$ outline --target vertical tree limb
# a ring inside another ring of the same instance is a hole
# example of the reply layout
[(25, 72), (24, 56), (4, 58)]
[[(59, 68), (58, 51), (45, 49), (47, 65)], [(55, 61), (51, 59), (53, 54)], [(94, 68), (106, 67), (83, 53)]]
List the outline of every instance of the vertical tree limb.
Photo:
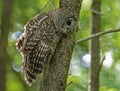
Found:
[(7, 49), (8, 37), (8, 33), (10, 32), (8, 32), (10, 25), (10, 19), (12, 8), (13, 1), (11, 0), (3, 0), (3, 8), (2, 19), (1, 28), (0, 43), (0, 77), (1, 75), (0, 80), (0, 90), (2, 91), (6, 91), (6, 68), (7, 54), (6, 47)]
[[(90, 75), (90, 82), (89, 89), (87, 90), (92, 91), (99, 91), (99, 73), (98, 74), (100, 59), (100, 46), (99, 37), (95, 38), (90, 41), (90, 48), (91, 60)], [(101, 2), (100, 1), (102, 0), (93, 0), (92, 4), (92, 8), (91, 12), (92, 16), (91, 21), (91, 34), (94, 34), (100, 32), (100, 14), (99, 14), (93, 11), (95, 11), (100, 12), (100, 8)], [(98, 75), (96, 75), (97, 73)]]
[[(71, 34), (65, 38), (62, 39), (58, 45), (54, 56), (52, 58), (49, 64), (49, 68), (45, 70), (44, 75), (43, 73), (43, 77), (40, 87), (40, 91), (65, 91), (67, 78), (68, 74), (69, 66), (73, 49), (75, 42), (75, 34), (73, 34), (75, 33)], [(77, 17), (77, 21), (78, 21), (80, 9), (81, 7), (82, 0), (60, 0), (60, 7), (69, 9), (74, 10), (74, 13), (75, 11)], [(75, 31), (74, 29), (73, 31)]]

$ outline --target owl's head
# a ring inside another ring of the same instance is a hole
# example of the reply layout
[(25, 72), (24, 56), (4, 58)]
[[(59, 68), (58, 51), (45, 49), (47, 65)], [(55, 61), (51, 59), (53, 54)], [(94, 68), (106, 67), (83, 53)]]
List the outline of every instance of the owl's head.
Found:
[(77, 25), (76, 22), (77, 24), (76, 19), (76, 18), (74, 14), (74, 12), (72, 12), (69, 10), (61, 9), (59, 9), (54, 12), (52, 18), (53, 16), (54, 23), (56, 27), (58, 32), (60, 32), (64, 34), (68, 34), (72, 32), (74, 32), (74, 29), (75, 31), (77, 26), (75, 25)]

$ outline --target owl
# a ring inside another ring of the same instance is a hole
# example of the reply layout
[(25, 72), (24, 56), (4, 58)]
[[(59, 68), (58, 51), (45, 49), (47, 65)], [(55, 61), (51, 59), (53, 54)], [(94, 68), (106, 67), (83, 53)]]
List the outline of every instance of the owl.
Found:
[(66, 36), (73, 32), (73, 30), (75, 27), (76, 19), (74, 13), (75, 12), (70, 12), (70, 10), (66, 10), (61, 8), (47, 12), (38, 14), (38, 15), (27, 23), (24, 27), (24, 31), (20, 37), (18, 39), (16, 43), (16, 46), (22, 57), (22, 67), (21, 67), (24, 74), (24, 76), (26, 83), (30, 86), (33, 84), (38, 77), (39, 74), (44, 70), (45, 64), (45, 63), (49, 61), (54, 54), (57, 46), (59, 43), (60, 39), (62, 39), (66, 34)]

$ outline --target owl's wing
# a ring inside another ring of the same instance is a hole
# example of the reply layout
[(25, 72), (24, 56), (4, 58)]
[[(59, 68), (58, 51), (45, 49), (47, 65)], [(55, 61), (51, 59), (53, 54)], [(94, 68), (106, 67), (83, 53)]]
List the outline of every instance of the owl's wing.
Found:
[[(38, 74), (42, 72), (44, 65), (48, 58), (49, 58), (51, 54), (50, 50), (51, 52), (51, 43), (53, 39), (54, 32), (55, 30), (53, 26), (55, 24), (51, 24), (54, 23), (50, 20), (49, 16), (45, 15), (40, 15), (38, 16), (37, 16), (32, 20), (28, 22), (24, 28), (25, 30), (24, 32), (17, 41), (16, 45), (18, 50), (19, 50), (23, 58), (23, 62), (22, 67), (25, 74), (25, 79), (28, 85), (30, 85), (34, 82), (37, 77)], [(50, 24), (48, 25), (45, 24)]]

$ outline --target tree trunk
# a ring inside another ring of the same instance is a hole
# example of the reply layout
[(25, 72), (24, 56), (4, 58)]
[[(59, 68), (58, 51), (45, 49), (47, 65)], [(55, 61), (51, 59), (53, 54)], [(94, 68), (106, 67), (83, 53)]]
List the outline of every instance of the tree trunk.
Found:
[[(99, 70), (100, 56), (100, 50), (99, 37), (95, 38), (90, 41), (90, 47), (91, 61), (90, 76), (90, 82), (89, 91), (99, 91)], [(91, 34), (94, 34), (100, 32), (100, 8), (101, 2), (100, 1), (102, 0), (93, 0), (92, 4), (91, 15), (92, 13), (91, 26)]]
[(6, 47), (7, 49), (8, 37), (8, 33), (10, 22), (10, 18), (12, 7), (12, 0), (3, 0), (3, 9), (2, 18), (1, 27), (1, 31), (0, 35), (1, 33), (0, 38), (0, 90), (2, 91), (6, 91), (6, 68), (7, 54)]
[[(54, 56), (52, 58), (49, 64), (49, 68), (44, 71), (43, 76), (40, 87), (40, 91), (65, 91), (67, 78), (68, 74), (69, 66), (71, 58), (71, 56), (72, 54), (75, 41), (75, 35), (74, 33), (67, 36), (67, 37), (62, 39), (58, 45)], [(79, 17), (79, 14), (81, 6), (82, 0), (60, 0), (60, 8), (62, 7), (63, 9), (63, 7), (67, 9), (72, 9), (75, 13), (77, 17), (77, 21)], [(72, 30), (75, 31), (77, 30)]]

